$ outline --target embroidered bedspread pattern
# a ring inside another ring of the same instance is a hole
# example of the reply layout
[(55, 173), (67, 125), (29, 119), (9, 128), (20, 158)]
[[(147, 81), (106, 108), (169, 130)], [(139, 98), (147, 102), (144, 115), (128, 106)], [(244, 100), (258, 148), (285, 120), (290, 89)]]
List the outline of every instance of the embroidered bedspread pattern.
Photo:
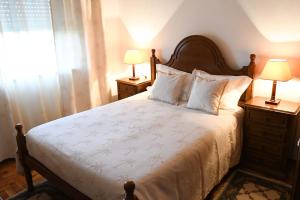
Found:
[(239, 156), (240, 148), (240, 128), (238, 124), (238, 118), (234, 114), (222, 113), (218, 116), (205, 114), (197, 111), (150, 100), (148, 100), (146, 94), (141, 94), (130, 98), (67, 117), (53, 121), (30, 130), (26, 136), (29, 153), (36, 158), (56, 174), (77, 189), (93, 199), (110, 200), (121, 200), (124, 192), (123, 185), (126, 180), (133, 180), (136, 184), (136, 193), (140, 200), (151, 200), (164, 199), (168, 200), (185, 199), (194, 200), (204, 199), (213, 186), (218, 183), (229, 168), (234, 155)]

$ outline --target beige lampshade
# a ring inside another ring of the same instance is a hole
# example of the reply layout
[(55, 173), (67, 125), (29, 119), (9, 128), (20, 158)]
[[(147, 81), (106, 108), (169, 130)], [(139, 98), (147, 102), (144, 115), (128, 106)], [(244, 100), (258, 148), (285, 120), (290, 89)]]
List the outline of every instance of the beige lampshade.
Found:
[(143, 51), (139, 50), (127, 50), (125, 54), (124, 61), (124, 63), (129, 64), (139, 64), (144, 62), (145, 60), (144, 61), (144, 56)]
[(260, 76), (261, 79), (271, 80), (282, 81), (287, 81), (291, 79), (292, 78), (289, 65), (286, 59), (270, 59), (266, 64)]

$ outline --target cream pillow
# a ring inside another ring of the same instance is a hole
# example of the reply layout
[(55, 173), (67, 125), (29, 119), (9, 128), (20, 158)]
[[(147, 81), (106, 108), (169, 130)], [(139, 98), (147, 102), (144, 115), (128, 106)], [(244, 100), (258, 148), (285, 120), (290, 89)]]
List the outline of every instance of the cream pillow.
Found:
[(210, 74), (208, 72), (201, 70), (200, 70), (196, 68), (195, 68), (192, 73), (194, 76), (199, 76), (201, 73), (201, 75), (204, 74)]
[(151, 89), (149, 98), (151, 99), (158, 100), (172, 104), (177, 104), (178, 102), (182, 87), (183, 80), (185, 76), (186, 75), (182, 75), (174, 74), (173, 75), (167, 74), (160, 74), (162, 75), (158, 76), (154, 83), (152, 88)]
[(190, 94), (192, 86), (194, 80), (194, 76), (192, 74), (188, 74), (184, 76), (182, 86), (180, 97), (180, 100), (183, 101), (188, 101)]
[(228, 82), (225, 88), (222, 96), (220, 102), (220, 109), (232, 110), (237, 108), (239, 100), (242, 95), (249, 86), (252, 81), (251, 77), (245, 76), (239, 76), (221, 75), (217, 75), (205, 74), (201, 71), (197, 69), (194, 73), (195, 76), (199, 76), (199, 77), (217, 80), (228, 80)]
[(186, 72), (184, 72), (180, 70), (178, 70), (174, 68), (170, 67), (166, 65), (161, 64), (157, 64), (156, 67), (156, 71), (159, 72), (165, 73), (168, 74), (189, 74)]
[(224, 89), (228, 81), (226, 80), (215, 80), (198, 77), (196, 77), (194, 81), (190, 96), (188, 102), (186, 106), (188, 108), (194, 109), (198, 109), (213, 114), (218, 115), (220, 100), (221, 97)]
[(157, 64), (156, 68), (157, 70), (157, 78), (162, 74), (172, 74), (185, 75), (183, 79), (182, 88), (180, 94), (179, 100), (184, 101), (188, 101), (188, 100), (193, 82), (194, 78), (194, 74), (181, 71), (165, 65), (161, 64)]

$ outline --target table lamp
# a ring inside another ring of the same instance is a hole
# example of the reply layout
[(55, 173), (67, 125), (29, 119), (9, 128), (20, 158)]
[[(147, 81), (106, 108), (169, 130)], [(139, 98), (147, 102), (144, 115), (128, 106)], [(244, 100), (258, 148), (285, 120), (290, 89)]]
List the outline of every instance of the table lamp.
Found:
[(133, 65), (132, 66), (132, 70), (133, 74), (132, 77), (129, 78), (129, 80), (137, 80), (140, 78), (135, 76), (135, 64), (139, 64), (144, 62), (144, 58), (143, 53), (141, 50), (127, 50), (125, 54), (124, 61), (124, 63), (129, 64)]
[(266, 64), (260, 76), (261, 79), (272, 80), (273, 80), (273, 84), (272, 89), (271, 99), (265, 101), (266, 104), (278, 105), (280, 101), (280, 100), (275, 98), (276, 96), (276, 89), (277, 81), (282, 81), (284, 82), (290, 80), (292, 77), (290, 72), (290, 68), (288, 63), (287, 60), (283, 59), (270, 59)]

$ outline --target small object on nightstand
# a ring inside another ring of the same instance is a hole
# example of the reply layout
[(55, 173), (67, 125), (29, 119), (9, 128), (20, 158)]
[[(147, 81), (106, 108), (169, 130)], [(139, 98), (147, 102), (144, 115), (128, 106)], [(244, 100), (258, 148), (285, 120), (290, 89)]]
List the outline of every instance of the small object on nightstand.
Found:
[(296, 131), (299, 118), (300, 107), (300, 103), (286, 101), (282, 100), (280, 104), (276, 105), (269, 104), (265, 104), (265, 99), (262, 97), (255, 97), (244, 103), (245, 113), (244, 138), (242, 164), (248, 168), (273, 176), (276, 178), (285, 178), (288, 172), (287, 165), (288, 158), (293, 149), (294, 143), (294, 139), (296, 136)]
[(128, 77), (126, 78), (124, 78), (116, 80), (117, 81), (118, 93), (118, 97), (119, 101), (121, 99), (126, 98), (144, 91), (146, 91), (146, 88), (151, 85), (151, 80), (150, 80), (146, 78), (141, 78), (137, 80), (129, 80)]
[(289, 80), (292, 78), (291, 75), (289, 65), (287, 61), (288, 60), (280, 59), (270, 59), (265, 66), (261, 75), (260, 78), (268, 80), (273, 80), (273, 84), (272, 89), (271, 99), (265, 101), (266, 104), (270, 104), (277, 105), (280, 103), (280, 100), (275, 98), (276, 96), (276, 91), (277, 81), (282, 81), (284, 82)]

